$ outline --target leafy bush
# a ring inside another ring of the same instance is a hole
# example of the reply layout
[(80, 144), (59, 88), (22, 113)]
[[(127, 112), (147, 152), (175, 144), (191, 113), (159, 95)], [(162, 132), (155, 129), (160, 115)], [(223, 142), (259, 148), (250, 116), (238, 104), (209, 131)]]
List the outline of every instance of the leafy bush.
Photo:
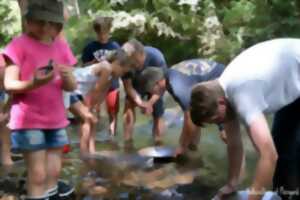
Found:
[(10, 41), (13, 36), (20, 32), (21, 28), (20, 19), (20, 15), (16, 15), (15, 13), (18, 13), (18, 6), (16, 1), (4, 0), (0, 0), (0, 19), (1, 17), (0, 24), (0, 48), (4, 46)]
[[(300, 33), (299, 24), (300, 26), (300, 1), (294, 0), (285, 1), (279, 0), (168, 0), (141, 0), (137, 1), (129, 0), (87, 0), (83, 1), (77, 1), (80, 9), (81, 15), (71, 17), (65, 29), (67, 37), (70, 42), (75, 53), (79, 57), (82, 50), (86, 43), (95, 36), (91, 27), (91, 23), (95, 15), (101, 15), (112, 16), (114, 19), (112, 33), (113, 38), (121, 44), (130, 38), (135, 37), (147, 45), (154, 46), (162, 50), (170, 65), (183, 60), (198, 57), (210, 58), (226, 64), (235, 56), (244, 49), (258, 42), (278, 37), (297, 37)], [(9, 40), (15, 33), (19, 31), (11, 26), (16, 20), (14, 16), (9, 14), (12, 10), (8, 3), (15, 1), (4, 0), (0, 0), (0, 17), (2, 17), (0, 34), (1, 46)], [(72, 10), (75, 0), (65, 0), (68, 4), (68, 8)]]

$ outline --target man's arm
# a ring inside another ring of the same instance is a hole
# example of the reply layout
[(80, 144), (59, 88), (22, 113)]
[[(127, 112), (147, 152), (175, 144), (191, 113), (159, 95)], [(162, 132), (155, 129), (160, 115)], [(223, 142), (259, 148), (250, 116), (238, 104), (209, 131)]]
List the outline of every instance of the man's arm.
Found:
[[(186, 152), (187, 149), (189, 144), (193, 141), (196, 143), (198, 143), (200, 138), (199, 138), (201, 134), (200, 135), (200, 130), (197, 126), (193, 124), (192, 120), (191, 120), (189, 111), (185, 111), (184, 114), (184, 120), (182, 129), (180, 137), (179, 145), (180, 145), (179, 149), (177, 149), (177, 154), (181, 154)], [(193, 140), (197, 140), (196, 142)]]
[(233, 187), (235, 189), (239, 182), (243, 164), (244, 154), (243, 145), (240, 130), (240, 124), (238, 119), (236, 115), (232, 120), (229, 121), (224, 124), (224, 128), (227, 135), (227, 148), (229, 163), (229, 182)]
[(240, 132), (240, 125), (237, 116), (234, 116), (231, 120), (224, 123), (224, 128), (227, 135), (227, 149), (229, 164), (229, 169), (228, 180), (227, 184), (220, 189), (214, 199), (222, 199), (223, 196), (226, 195), (230, 194), (236, 191), (239, 183), (243, 167), (244, 154), (243, 145)]
[(160, 97), (161, 96), (157, 94), (153, 94), (152, 96), (151, 94), (151, 97), (147, 102), (153, 106), (159, 99)]
[(124, 88), (126, 93), (129, 97), (130, 98), (138, 105), (136, 106), (142, 107), (143, 105), (143, 101), (139, 95), (133, 87), (131, 79), (123, 79)]
[(275, 169), (277, 158), (278, 156), (271, 135), (265, 116), (262, 114), (251, 122), (248, 129), (248, 133), (252, 141), (252, 142), (259, 154), (259, 158), (254, 179), (250, 189), (250, 195), (253, 191), (253, 195), (249, 196), (248, 200), (257, 200), (261, 199), (262, 195), (255, 195), (254, 193), (258, 193), (267, 189), (267, 187), (271, 184), (273, 176)]
[(149, 114), (150, 115), (153, 111), (153, 105), (160, 99), (160, 95), (156, 94), (152, 94), (149, 100), (145, 102), (144, 101), (143, 107), (142, 109), (145, 114)]

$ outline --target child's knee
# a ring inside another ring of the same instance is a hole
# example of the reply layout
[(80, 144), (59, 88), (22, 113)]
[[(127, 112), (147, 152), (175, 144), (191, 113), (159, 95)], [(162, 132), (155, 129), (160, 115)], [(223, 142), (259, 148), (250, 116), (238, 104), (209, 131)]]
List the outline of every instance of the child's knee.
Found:
[(96, 124), (98, 121), (96, 117), (91, 113), (87, 113), (83, 115), (83, 119), (84, 123), (88, 123), (92, 125), (96, 125)]
[(55, 167), (51, 167), (48, 171), (48, 172), (47, 176), (52, 178), (57, 179), (60, 177), (61, 168), (59, 164), (58, 166)]
[(133, 114), (129, 112), (125, 112), (123, 115), (123, 120), (126, 124), (133, 123), (134, 123), (134, 119)]
[(45, 184), (47, 177), (46, 171), (45, 168), (39, 167), (35, 167), (31, 169), (29, 169), (28, 177), (30, 181), (31, 182), (36, 185), (40, 185)]

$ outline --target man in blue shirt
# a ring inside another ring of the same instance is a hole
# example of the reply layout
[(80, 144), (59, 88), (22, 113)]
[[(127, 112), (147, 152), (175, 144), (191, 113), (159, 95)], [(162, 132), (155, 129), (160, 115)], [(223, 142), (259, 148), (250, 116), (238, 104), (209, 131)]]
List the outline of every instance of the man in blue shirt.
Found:
[[(221, 64), (212, 61), (201, 59), (191, 59), (179, 63), (166, 70), (161, 70), (163, 69), (153, 67), (149, 67), (142, 72), (140, 77), (143, 90), (152, 95), (156, 94), (160, 96), (167, 90), (173, 98), (180, 106), (184, 114), (184, 118), (182, 130), (179, 143), (180, 143), (180, 147), (176, 150), (178, 154), (185, 153), (187, 149), (193, 150), (197, 149), (197, 144), (200, 138), (200, 131), (198, 127), (192, 123), (189, 110), (190, 99), (192, 87), (198, 83), (209, 80), (212, 80), (217, 78), (221, 75), (225, 68), (225, 66)], [(218, 129), (220, 130), (222, 139), (225, 139), (225, 133), (221, 124)]]
[(157, 67), (162, 69), (166, 69), (167, 67), (165, 59), (162, 53), (156, 48), (148, 46), (143, 46), (138, 40), (132, 39), (124, 44), (122, 48), (136, 61), (136, 71), (127, 74), (122, 78), (127, 96), (126, 97), (124, 115), (124, 133), (125, 141), (130, 141), (132, 138), (133, 129), (135, 121), (135, 113), (134, 108), (137, 106), (141, 108), (146, 113), (152, 113), (153, 119), (153, 130), (152, 128), (154, 139), (156, 144), (161, 142), (161, 137), (163, 130), (163, 122), (162, 118), (164, 111), (163, 98), (159, 96), (147, 96), (149, 97), (147, 101), (143, 101), (142, 98), (148, 94), (141, 88), (140, 80), (139, 77), (143, 70), (145, 70), (148, 66), (152, 66)]

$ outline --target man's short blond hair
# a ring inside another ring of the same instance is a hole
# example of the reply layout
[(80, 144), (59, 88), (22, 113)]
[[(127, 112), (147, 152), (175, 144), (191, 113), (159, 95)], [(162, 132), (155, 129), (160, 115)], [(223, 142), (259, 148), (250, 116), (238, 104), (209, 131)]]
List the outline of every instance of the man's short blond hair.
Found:
[(198, 125), (199, 126), (203, 126), (203, 122), (208, 119), (209, 119), (214, 116), (217, 112), (218, 106), (218, 98), (220, 97), (220, 93), (218, 89), (214, 86), (213, 81), (209, 81), (209, 82), (200, 83), (194, 86), (192, 90), (191, 97), (190, 108), (191, 118), (194, 124)]

